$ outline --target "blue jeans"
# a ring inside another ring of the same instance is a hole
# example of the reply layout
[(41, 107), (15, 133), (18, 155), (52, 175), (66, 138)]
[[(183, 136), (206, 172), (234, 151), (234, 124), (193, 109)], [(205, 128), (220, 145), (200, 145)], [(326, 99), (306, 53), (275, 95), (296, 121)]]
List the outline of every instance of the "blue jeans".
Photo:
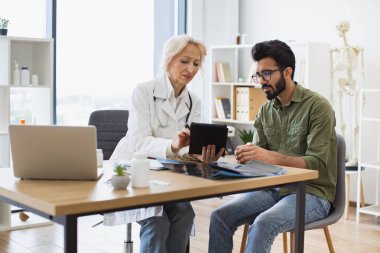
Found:
[[(233, 236), (238, 227), (244, 224), (251, 224), (249, 228), (247, 246), (245, 252), (264, 253), (269, 253), (274, 240), (277, 234), (295, 229), (296, 205), (296, 194), (292, 194), (284, 196), (279, 195), (278, 189), (272, 189), (272, 190), (249, 192), (236, 197), (236, 198), (212, 212), (209, 233), (209, 253), (215, 253), (232, 252), (233, 244)], [(309, 223), (313, 221), (322, 219), (328, 215), (331, 205), (329, 201), (311, 194), (306, 194), (305, 219), (305, 223)]]
[(186, 247), (188, 243), (195, 215), (193, 208), (189, 202), (183, 202), (164, 205), (163, 216), (156, 216), (137, 222), (141, 225), (140, 232), (140, 253), (182, 253), (186, 252)]

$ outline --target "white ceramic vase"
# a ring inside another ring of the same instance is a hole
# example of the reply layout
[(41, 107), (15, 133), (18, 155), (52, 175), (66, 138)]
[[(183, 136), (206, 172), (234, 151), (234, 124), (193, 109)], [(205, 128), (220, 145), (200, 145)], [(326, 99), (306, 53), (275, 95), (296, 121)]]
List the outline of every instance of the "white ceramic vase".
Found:
[(113, 175), (111, 179), (111, 183), (114, 189), (116, 190), (123, 189), (125, 190), (128, 185), (130, 181), (130, 179), (128, 175), (126, 174), (123, 176)]

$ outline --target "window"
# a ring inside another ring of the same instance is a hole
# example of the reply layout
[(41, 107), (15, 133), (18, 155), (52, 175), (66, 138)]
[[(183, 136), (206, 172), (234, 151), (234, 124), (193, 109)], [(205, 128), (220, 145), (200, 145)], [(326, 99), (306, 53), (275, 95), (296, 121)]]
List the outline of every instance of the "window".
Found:
[(46, 0), (1, 0), (0, 11), (0, 17), (5, 18), (9, 20), (8, 31), (8, 36), (26, 37), (39, 38), (46, 38)]
[(84, 0), (79, 1), (71, 0), (57, 1), (57, 33), (56, 43), (57, 71), (56, 75), (57, 113), (57, 124), (87, 125), (90, 113), (95, 110), (106, 109), (129, 109), (129, 98), (136, 84), (142, 82), (153, 79), (154, 17), (154, 1), (150, 0), (129, 1), (121, 0), (98, 1)]

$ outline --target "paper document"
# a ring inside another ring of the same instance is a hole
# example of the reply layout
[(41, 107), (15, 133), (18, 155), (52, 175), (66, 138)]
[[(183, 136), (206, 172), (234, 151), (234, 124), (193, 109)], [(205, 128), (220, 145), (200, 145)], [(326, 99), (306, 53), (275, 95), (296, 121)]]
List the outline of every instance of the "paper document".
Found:
[(287, 170), (281, 167), (259, 161), (253, 160), (246, 164), (232, 164), (224, 162), (218, 162), (210, 163), (209, 166), (215, 169), (220, 170), (220, 172), (212, 176), (216, 178), (225, 177), (263, 177), (279, 175), (286, 174)]

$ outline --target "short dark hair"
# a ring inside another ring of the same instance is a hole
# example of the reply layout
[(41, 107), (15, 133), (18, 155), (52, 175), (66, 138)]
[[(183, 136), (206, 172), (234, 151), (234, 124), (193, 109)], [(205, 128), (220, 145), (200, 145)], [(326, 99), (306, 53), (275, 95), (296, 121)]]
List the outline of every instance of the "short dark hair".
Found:
[(291, 76), (292, 80), (293, 80), (295, 69), (295, 57), (293, 52), (289, 46), (285, 43), (281, 41), (277, 40), (269, 40), (271, 41), (266, 41), (255, 44), (252, 49), (251, 53), (254, 61), (259, 61), (264, 58), (269, 57), (275, 60), (277, 64), (280, 69), (285, 69), (286, 67), (290, 67), (294, 70)]

